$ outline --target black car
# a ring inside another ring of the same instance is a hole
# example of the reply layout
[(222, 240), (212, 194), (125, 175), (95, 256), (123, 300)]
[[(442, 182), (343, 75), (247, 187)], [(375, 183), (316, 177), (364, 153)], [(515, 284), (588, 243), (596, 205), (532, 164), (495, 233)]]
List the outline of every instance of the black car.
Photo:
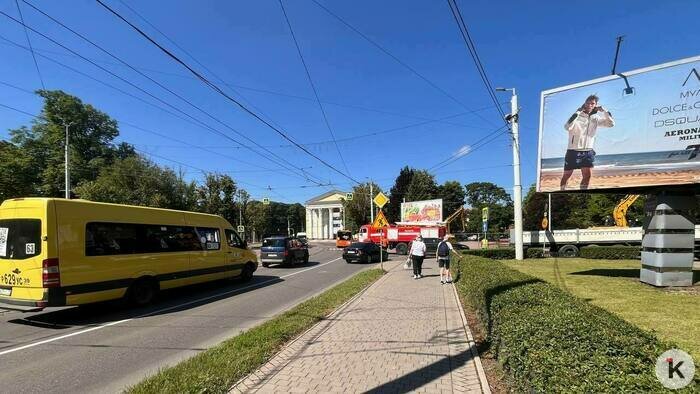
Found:
[(369, 242), (356, 242), (343, 249), (343, 258), (348, 263), (357, 262), (368, 263), (380, 261), (380, 250), (382, 254), (382, 260), (387, 261), (389, 256), (387, 251), (376, 244)]
[(309, 255), (308, 248), (301, 241), (294, 237), (275, 236), (263, 239), (260, 256), (261, 264), (264, 267), (269, 267), (270, 264), (278, 264), (286, 266), (303, 263), (308, 263), (309, 259)]
[(428, 256), (430, 255), (435, 256), (437, 252), (438, 245), (442, 240), (439, 238), (423, 238), (423, 242), (425, 243), (426, 247), (426, 251), (425, 255)]

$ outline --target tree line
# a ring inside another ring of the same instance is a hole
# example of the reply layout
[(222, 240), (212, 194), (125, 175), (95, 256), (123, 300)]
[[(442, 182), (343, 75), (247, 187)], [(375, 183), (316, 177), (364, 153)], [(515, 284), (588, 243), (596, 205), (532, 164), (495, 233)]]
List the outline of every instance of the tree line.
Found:
[(9, 140), (0, 142), (0, 200), (18, 197), (64, 197), (64, 163), (65, 125), (69, 125), (70, 143), (69, 157), (72, 189), (72, 197), (96, 201), (192, 211), (221, 215), (234, 225), (245, 225), (247, 239), (268, 234), (287, 234), (287, 225), (295, 231), (301, 231), (305, 224), (305, 210), (302, 205), (271, 202), (267, 205), (254, 199), (229, 175), (207, 172), (201, 182), (185, 181), (182, 173), (156, 164), (137, 152), (131, 144), (114, 142), (119, 133), (118, 123), (107, 114), (73, 96), (58, 90), (40, 90), (36, 92), (43, 100), (41, 114), (28, 125), (9, 130)]

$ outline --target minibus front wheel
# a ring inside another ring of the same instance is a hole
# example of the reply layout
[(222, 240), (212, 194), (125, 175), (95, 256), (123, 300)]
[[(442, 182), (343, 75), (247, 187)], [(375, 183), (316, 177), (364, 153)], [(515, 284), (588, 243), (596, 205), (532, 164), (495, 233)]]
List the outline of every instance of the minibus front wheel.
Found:
[(131, 304), (138, 306), (143, 306), (151, 303), (155, 297), (158, 291), (158, 283), (152, 278), (139, 278), (130, 287), (128, 293), (128, 298)]

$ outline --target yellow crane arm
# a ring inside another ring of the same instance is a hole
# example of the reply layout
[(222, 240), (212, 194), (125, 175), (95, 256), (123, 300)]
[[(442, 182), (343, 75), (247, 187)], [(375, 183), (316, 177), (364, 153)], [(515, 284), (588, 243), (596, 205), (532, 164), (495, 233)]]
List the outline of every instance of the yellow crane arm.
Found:
[(626, 216), (627, 211), (630, 206), (639, 198), (639, 195), (629, 194), (624, 197), (617, 205), (614, 210), (613, 215), (615, 222), (616, 226), (621, 227), (628, 227)]

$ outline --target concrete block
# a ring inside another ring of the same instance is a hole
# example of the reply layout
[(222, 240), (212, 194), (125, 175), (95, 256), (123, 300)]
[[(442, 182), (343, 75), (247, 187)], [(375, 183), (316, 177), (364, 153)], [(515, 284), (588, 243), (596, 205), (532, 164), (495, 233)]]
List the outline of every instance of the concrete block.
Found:
[(694, 248), (694, 234), (653, 234), (646, 234), (643, 236), (642, 245), (645, 248)]
[(693, 253), (661, 253), (642, 251), (641, 254), (641, 258), (642, 264), (657, 267), (681, 267), (692, 268), (694, 257)]
[(661, 229), (675, 229), (694, 230), (694, 223), (690, 221), (684, 217), (680, 215), (656, 215), (652, 217), (648, 226), (648, 229), (652, 230)]
[(683, 272), (657, 272), (643, 268), (640, 271), (640, 281), (657, 287), (680, 286), (692, 286), (693, 276), (693, 271)]

